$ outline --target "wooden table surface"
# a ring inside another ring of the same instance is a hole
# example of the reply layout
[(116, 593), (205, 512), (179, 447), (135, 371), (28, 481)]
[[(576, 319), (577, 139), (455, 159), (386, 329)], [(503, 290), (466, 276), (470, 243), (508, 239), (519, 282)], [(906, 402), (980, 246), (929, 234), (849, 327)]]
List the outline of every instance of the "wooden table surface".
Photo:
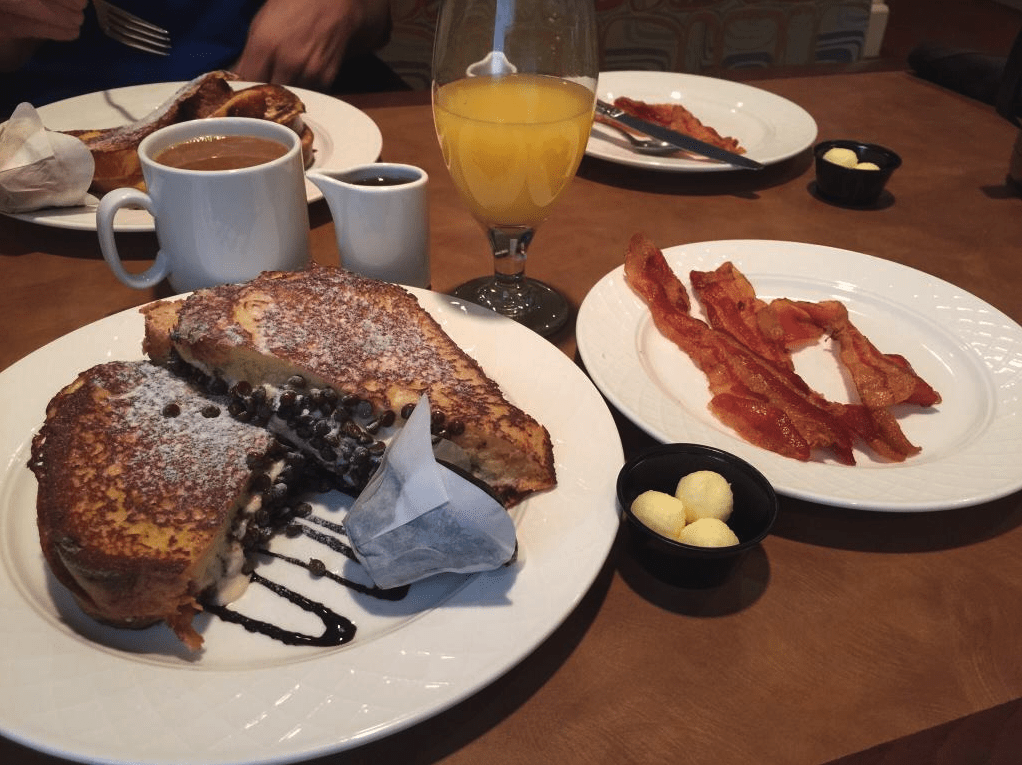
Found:
[[(367, 763), (693, 762), (720, 765), (756, 763), (1015, 763), (1022, 744), (1022, 493), (983, 505), (939, 512), (901, 514), (843, 510), (785, 498), (773, 533), (726, 586), (709, 592), (672, 588), (649, 578), (617, 544), (594, 587), (559, 629), (520, 665), (469, 699), (419, 725), (353, 751), (315, 760), (316, 765)], [(905, 162), (889, 184), (892, 199), (878, 209), (851, 210), (825, 204), (812, 193), (813, 170), (809, 152), (762, 172), (688, 175), (642, 172), (586, 158), (571, 188), (533, 243), (528, 272), (561, 289), (576, 307), (599, 278), (620, 264), (629, 236), (641, 230), (662, 246), (717, 239), (780, 239), (840, 247), (901, 263), (950, 281), (1022, 322), (1022, 201), (1004, 182), (1016, 130), (990, 108), (897, 71), (763, 79), (752, 83), (803, 105), (818, 122), (820, 139), (848, 137), (877, 141), (898, 151)], [(0, 217), (0, 369), (75, 328), (163, 294), (126, 289), (108, 271), (93, 233), (56, 230)], [(431, 175), (433, 287), (441, 292), (491, 268), (483, 236), (461, 205), (441, 161), (426, 95), (412, 92), (352, 98), (380, 125), (384, 138), (383, 160), (420, 165)], [(324, 204), (311, 207), (313, 252), (320, 263), (337, 262), (334, 231)], [(59, 761), (0, 739), (0, 762), (33, 764)], [(153, 234), (121, 237), (140, 270), (155, 251)], [(652, 443), (631, 424), (618, 418), (626, 455)], [(576, 356), (572, 326), (552, 340), (570, 357)]]

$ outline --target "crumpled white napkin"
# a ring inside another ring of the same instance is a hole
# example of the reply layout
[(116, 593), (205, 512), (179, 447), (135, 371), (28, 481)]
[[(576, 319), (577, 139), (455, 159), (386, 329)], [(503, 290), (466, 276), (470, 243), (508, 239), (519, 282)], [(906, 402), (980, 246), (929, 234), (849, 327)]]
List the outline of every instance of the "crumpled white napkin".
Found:
[(92, 181), (95, 163), (91, 153), (84, 143), (73, 136), (45, 129), (37, 112), (31, 104), (23, 103), (18, 105), (8, 121), (0, 125), (0, 211), (7, 213), (19, 213), (51, 207), (79, 206), (89, 201), (88, 189)]
[(430, 405), (427, 397), (423, 395), (411, 416), (392, 441), (378, 470), (350, 509), (345, 526), (356, 555), (378, 587), (389, 588), (408, 584), (442, 572), (470, 573), (495, 569), (511, 561), (516, 554), (516, 534), (513, 521), (503, 505), (488, 492), (434, 459), (430, 433)]

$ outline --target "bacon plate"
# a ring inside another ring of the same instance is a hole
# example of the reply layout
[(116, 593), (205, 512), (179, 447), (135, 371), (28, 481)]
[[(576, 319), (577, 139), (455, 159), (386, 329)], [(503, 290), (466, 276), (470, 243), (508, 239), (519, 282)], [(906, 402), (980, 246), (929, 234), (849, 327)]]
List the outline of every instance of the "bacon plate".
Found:
[[(781, 300), (766, 304), (757, 297), (749, 281), (729, 262), (712, 272), (691, 272), (690, 277), (710, 324), (691, 315), (691, 305), (687, 292), (657, 247), (641, 233), (632, 238), (625, 261), (625, 279), (649, 306), (657, 329), (686, 353), (707, 377), (711, 394), (710, 412), (754, 445), (797, 459), (808, 460), (813, 449), (829, 449), (839, 463), (854, 464), (853, 443), (859, 437), (884, 458), (899, 462), (920, 450), (907, 440), (889, 407), (894, 403), (916, 403), (926, 406), (940, 401), (939, 394), (917, 376), (903, 357), (880, 353), (851, 323), (842, 304)], [(842, 361), (848, 368), (863, 401), (857, 404), (831, 402), (809, 387), (794, 370), (789, 348), (828, 333), (840, 344)]]

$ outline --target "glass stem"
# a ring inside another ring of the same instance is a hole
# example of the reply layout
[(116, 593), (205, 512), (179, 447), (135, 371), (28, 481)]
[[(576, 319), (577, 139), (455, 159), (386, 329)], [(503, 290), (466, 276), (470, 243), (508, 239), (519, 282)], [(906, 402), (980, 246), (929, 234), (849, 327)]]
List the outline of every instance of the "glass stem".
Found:
[(527, 249), (534, 235), (534, 229), (525, 227), (500, 227), (488, 229), (488, 236), (494, 259), (494, 272), (495, 282), (490, 288), (489, 299), (493, 307), (499, 306), (501, 312), (512, 316), (529, 308), (531, 302), (525, 279), (525, 270)]

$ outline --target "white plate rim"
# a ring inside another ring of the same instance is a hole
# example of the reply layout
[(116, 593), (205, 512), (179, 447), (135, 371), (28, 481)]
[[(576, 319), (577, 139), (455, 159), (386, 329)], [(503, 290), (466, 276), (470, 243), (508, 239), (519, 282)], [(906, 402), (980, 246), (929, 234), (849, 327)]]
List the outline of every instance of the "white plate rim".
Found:
[[(27, 603), (10, 557), (0, 564), (0, 615), (9, 627), (10, 649), (0, 659), (0, 733), (22, 744), (60, 756), (112, 763), (223, 765), (290, 762), (355, 747), (398, 731), (451, 707), (513, 668), (554, 631), (580, 602), (604, 565), (619, 524), (614, 482), (624, 457), (615, 424), (601, 395), (576, 365), (555, 346), (512, 321), (440, 294), (409, 288), (449, 333), (494, 376), (511, 399), (545, 422), (553, 438), (559, 486), (527, 500), (514, 511), (525, 561), (511, 581), (503, 570), (476, 575), (440, 606), (361, 646), (355, 643), (292, 662), (250, 670), (165, 666), (92, 645), (82, 637), (55, 628)], [(141, 358), (142, 319), (134, 307), (74, 331), (20, 360), (0, 374), (0, 414), (6, 426), (0, 433), (0, 495), (9, 501), (9, 486), (25, 479), (28, 444), (51, 395), (89, 365), (116, 358)], [(507, 588), (501, 607), (469, 607), (493, 588)], [(34, 507), (15, 507), (0, 505), (0, 527), (8, 529), (18, 513), (34, 513)], [(518, 350), (513, 360), (501, 349), (513, 346)]]
[[(642, 71), (613, 71), (600, 73), (597, 85), (598, 98), (610, 102), (621, 95), (652, 103), (678, 102), (686, 106), (696, 117), (722, 134), (737, 137), (747, 151), (746, 156), (765, 165), (777, 164), (798, 154), (813, 145), (818, 133), (817, 123), (807, 111), (790, 100), (751, 85), (707, 76), (681, 73)], [(735, 171), (741, 168), (709, 160), (641, 155), (628, 149), (626, 140), (610, 128), (594, 123), (586, 151), (588, 156), (631, 167), (669, 172), (698, 173)]]
[[(746, 275), (763, 298), (788, 297), (815, 300), (833, 296), (847, 305), (854, 322), (881, 351), (904, 354), (922, 376), (936, 386), (945, 400), (930, 413), (910, 410), (898, 419), (923, 452), (899, 464), (867, 459), (857, 450), (858, 465), (850, 467), (816, 459), (805, 464), (748, 444), (713, 418), (704, 407), (709, 398), (704, 377), (684, 354), (656, 331), (644, 302), (626, 284), (622, 265), (602, 278), (587, 295), (580, 309), (576, 330), (579, 352), (587, 372), (612, 405), (654, 438), (664, 442), (687, 441), (712, 445), (739, 455), (761, 470), (781, 494), (822, 504), (873, 511), (933, 511), (975, 505), (1009, 495), (1022, 488), (1016, 457), (1022, 444), (1022, 327), (1004, 313), (951, 283), (903, 265), (864, 254), (822, 245), (774, 240), (722, 240), (679, 245), (662, 251), (687, 288), (689, 270), (710, 270), (730, 259)], [(887, 316), (899, 317), (909, 334), (893, 334), (878, 321)], [(652, 377), (664, 378), (666, 373), (690, 385), (671, 391)]]
[[(288, 86), (306, 105), (305, 121), (315, 134), (313, 163), (309, 169), (322, 170), (339, 170), (376, 161), (382, 151), (382, 135), (376, 123), (365, 113), (341, 99), (311, 90)], [(37, 111), (47, 129), (58, 130), (105, 128), (140, 118), (159, 105), (186, 83), (170, 82), (130, 86), (85, 94), (38, 107)], [(93, 201), (86, 205), (70, 208), (52, 208), (8, 215), (17, 219), (50, 227), (86, 231), (96, 231), (95, 212), (98, 200), (90, 196)], [(115, 219), (115, 232), (146, 232), (155, 230), (153, 220), (146, 210), (123, 210)], [(310, 204), (322, 198), (322, 193), (312, 182), (306, 181), (306, 194)], [(244, 81), (230, 81), (231, 87), (238, 89), (256, 84)]]

